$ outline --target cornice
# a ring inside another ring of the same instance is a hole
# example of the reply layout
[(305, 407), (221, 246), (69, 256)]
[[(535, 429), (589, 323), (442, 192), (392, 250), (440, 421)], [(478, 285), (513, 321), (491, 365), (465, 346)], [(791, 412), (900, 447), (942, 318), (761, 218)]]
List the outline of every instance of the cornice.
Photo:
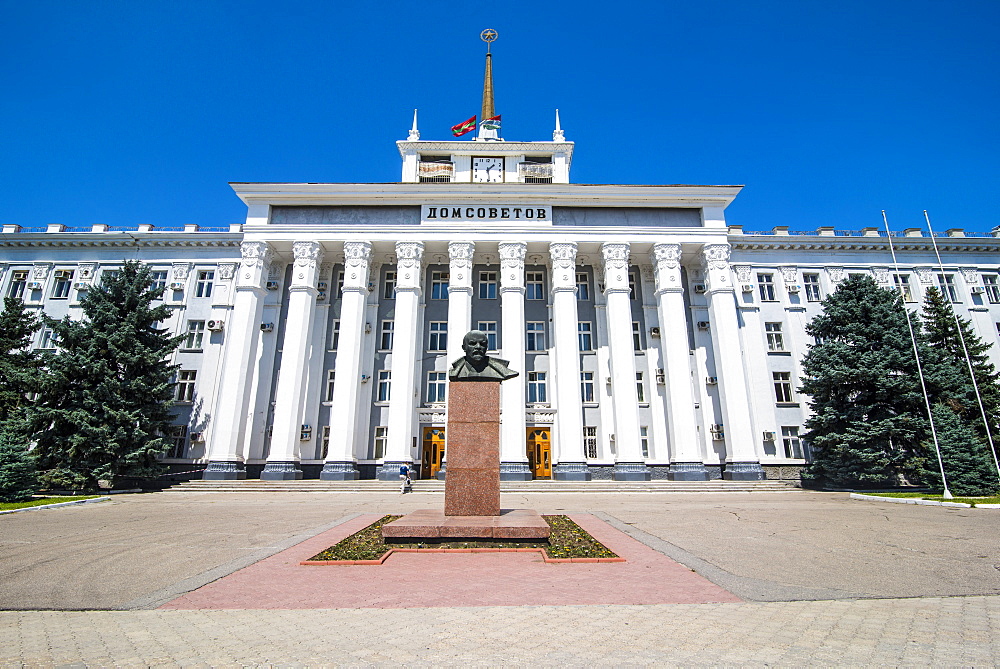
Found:
[[(803, 251), (877, 251), (889, 253), (889, 243), (886, 237), (853, 237), (803, 236), (786, 237), (788, 236), (729, 235), (728, 239), (734, 250), (747, 251), (788, 250)], [(964, 237), (955, 238), (936, 238), (938, 249), (943, 252), (982, 253), (1000, 253), (1000, 238)], [(934, 247), (929, 238), (893, 238), (893, 249), (898, 252), (913, 252), (934, 253)]]
[(0, 248), (194, 248), (238, 248), (243, 238), (243, 233), (175, 232), (144, 233), (92, 232), (75, 232), (27, 233), (26, 232), (0, 234)]
[(571, 161), (575, 143), (567, 141), (561, 142), (540, 141), (536, 142), (524, 141), (443, 141), (401, 140), (396, 142), (401, 158), (410, 153), (418, 153), (424, 151), (446, 152), (450, 154), (465, 155), (481, 155), (495, 153), (544, 154), (561, 153), (566, 155), (567, 161)]

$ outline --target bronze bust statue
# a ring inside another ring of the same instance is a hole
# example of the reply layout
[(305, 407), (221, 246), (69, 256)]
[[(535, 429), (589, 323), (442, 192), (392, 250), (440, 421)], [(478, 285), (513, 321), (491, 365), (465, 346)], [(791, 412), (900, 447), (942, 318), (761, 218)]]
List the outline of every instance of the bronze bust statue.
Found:
[(449, 374), (449, 380), (497, 380), (502, 381), (518, 376), (518, 372), (513, 371), (507, 367), (507, 361), (487, 356), (488, 340), (486, 333), (476, 330), (472, 330), (465, 335), (462, 346), (465, 356), (457, 360), (452, 364)]

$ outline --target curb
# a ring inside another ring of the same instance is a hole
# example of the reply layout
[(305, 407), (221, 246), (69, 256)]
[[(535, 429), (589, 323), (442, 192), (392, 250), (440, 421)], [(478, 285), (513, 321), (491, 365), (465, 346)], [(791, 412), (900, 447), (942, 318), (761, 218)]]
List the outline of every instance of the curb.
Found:
[[(853, 499), (907, 504), (933, 506), (939, 506), (955, 508), (972, 508), (972, 504), (956, 502), (942, 502), (931, 500), (925, 500), (913, 498), (899, 498), (885, 497), (855, 493), (850, 493), (850, 498)], [(985, 504), (976, 506), (976, 508), (1000, 508), (1000, 505)]]
[(375, 560), (336, 560), (318, 561), (308, 560), (300, 561), (298, 565), (307, 566), (331, 566), (382, 565), (390, 555), (396, 552), (403, 553), (487, 553), (538, 552), (545, 563), (623, 563), (628, 561), (623, 557), (605, 558), (549, 558), (541, 548), (479, 548), (449, 549), (433, 548), (429, 549), (396, 548), (388, 550), (381, 558)]
[(112, 498), (108, 496), (102, 496), (90, 499), (79, 500), (27, 507), (19, 509), (4, 510), (0, 511), (0, 515), (28, 511), (41, 510), (67, 506), (108, 501)]

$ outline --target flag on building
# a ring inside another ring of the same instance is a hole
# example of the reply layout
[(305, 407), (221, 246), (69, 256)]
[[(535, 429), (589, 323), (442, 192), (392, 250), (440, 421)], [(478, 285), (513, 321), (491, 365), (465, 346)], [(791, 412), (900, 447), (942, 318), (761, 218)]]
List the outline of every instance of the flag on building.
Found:
[(486, 130), (494, 130), (499, 131), (501, 126), (501, 115), (497, 115), (490, 118), (483, 120), (480, 124), (481, 129)]
[(452, 134), (457, 137), (465, 134), (475, 129), (476, 127), (476, 121), (477, 117), (475, 115), (464, 122), (451, 127)]

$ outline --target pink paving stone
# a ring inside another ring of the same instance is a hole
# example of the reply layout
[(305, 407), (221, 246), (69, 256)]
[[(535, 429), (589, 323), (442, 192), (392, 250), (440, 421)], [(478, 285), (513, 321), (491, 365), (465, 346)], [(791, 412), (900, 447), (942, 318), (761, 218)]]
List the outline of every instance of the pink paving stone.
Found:
[(536, 511), (529, 509), (503, 509), (498, 516), (460, 516), (446, 515), (441, 509), (419, 509), (383, 526), (382, 533), (384, 538), (428, 539), (448, 538), (457, 539), (482, 538), (519, 539), (546, 539), (550, 532), (549, 526)]
[(407, 608), (417, 607), (695, 603), (740, 602), (739, 598), (678, 563), (587, 514), (573, 514), (569, 517), (628, 562), (622, 563), (574, 563), (546, 564), (538, 553), (395, 553), (379, 566), (304, 566), (298, 564), (378, 519), (380, 515), (370, 514), (354, 519), (277, 554), (166, 603), (162, 609), (262, 609)]

